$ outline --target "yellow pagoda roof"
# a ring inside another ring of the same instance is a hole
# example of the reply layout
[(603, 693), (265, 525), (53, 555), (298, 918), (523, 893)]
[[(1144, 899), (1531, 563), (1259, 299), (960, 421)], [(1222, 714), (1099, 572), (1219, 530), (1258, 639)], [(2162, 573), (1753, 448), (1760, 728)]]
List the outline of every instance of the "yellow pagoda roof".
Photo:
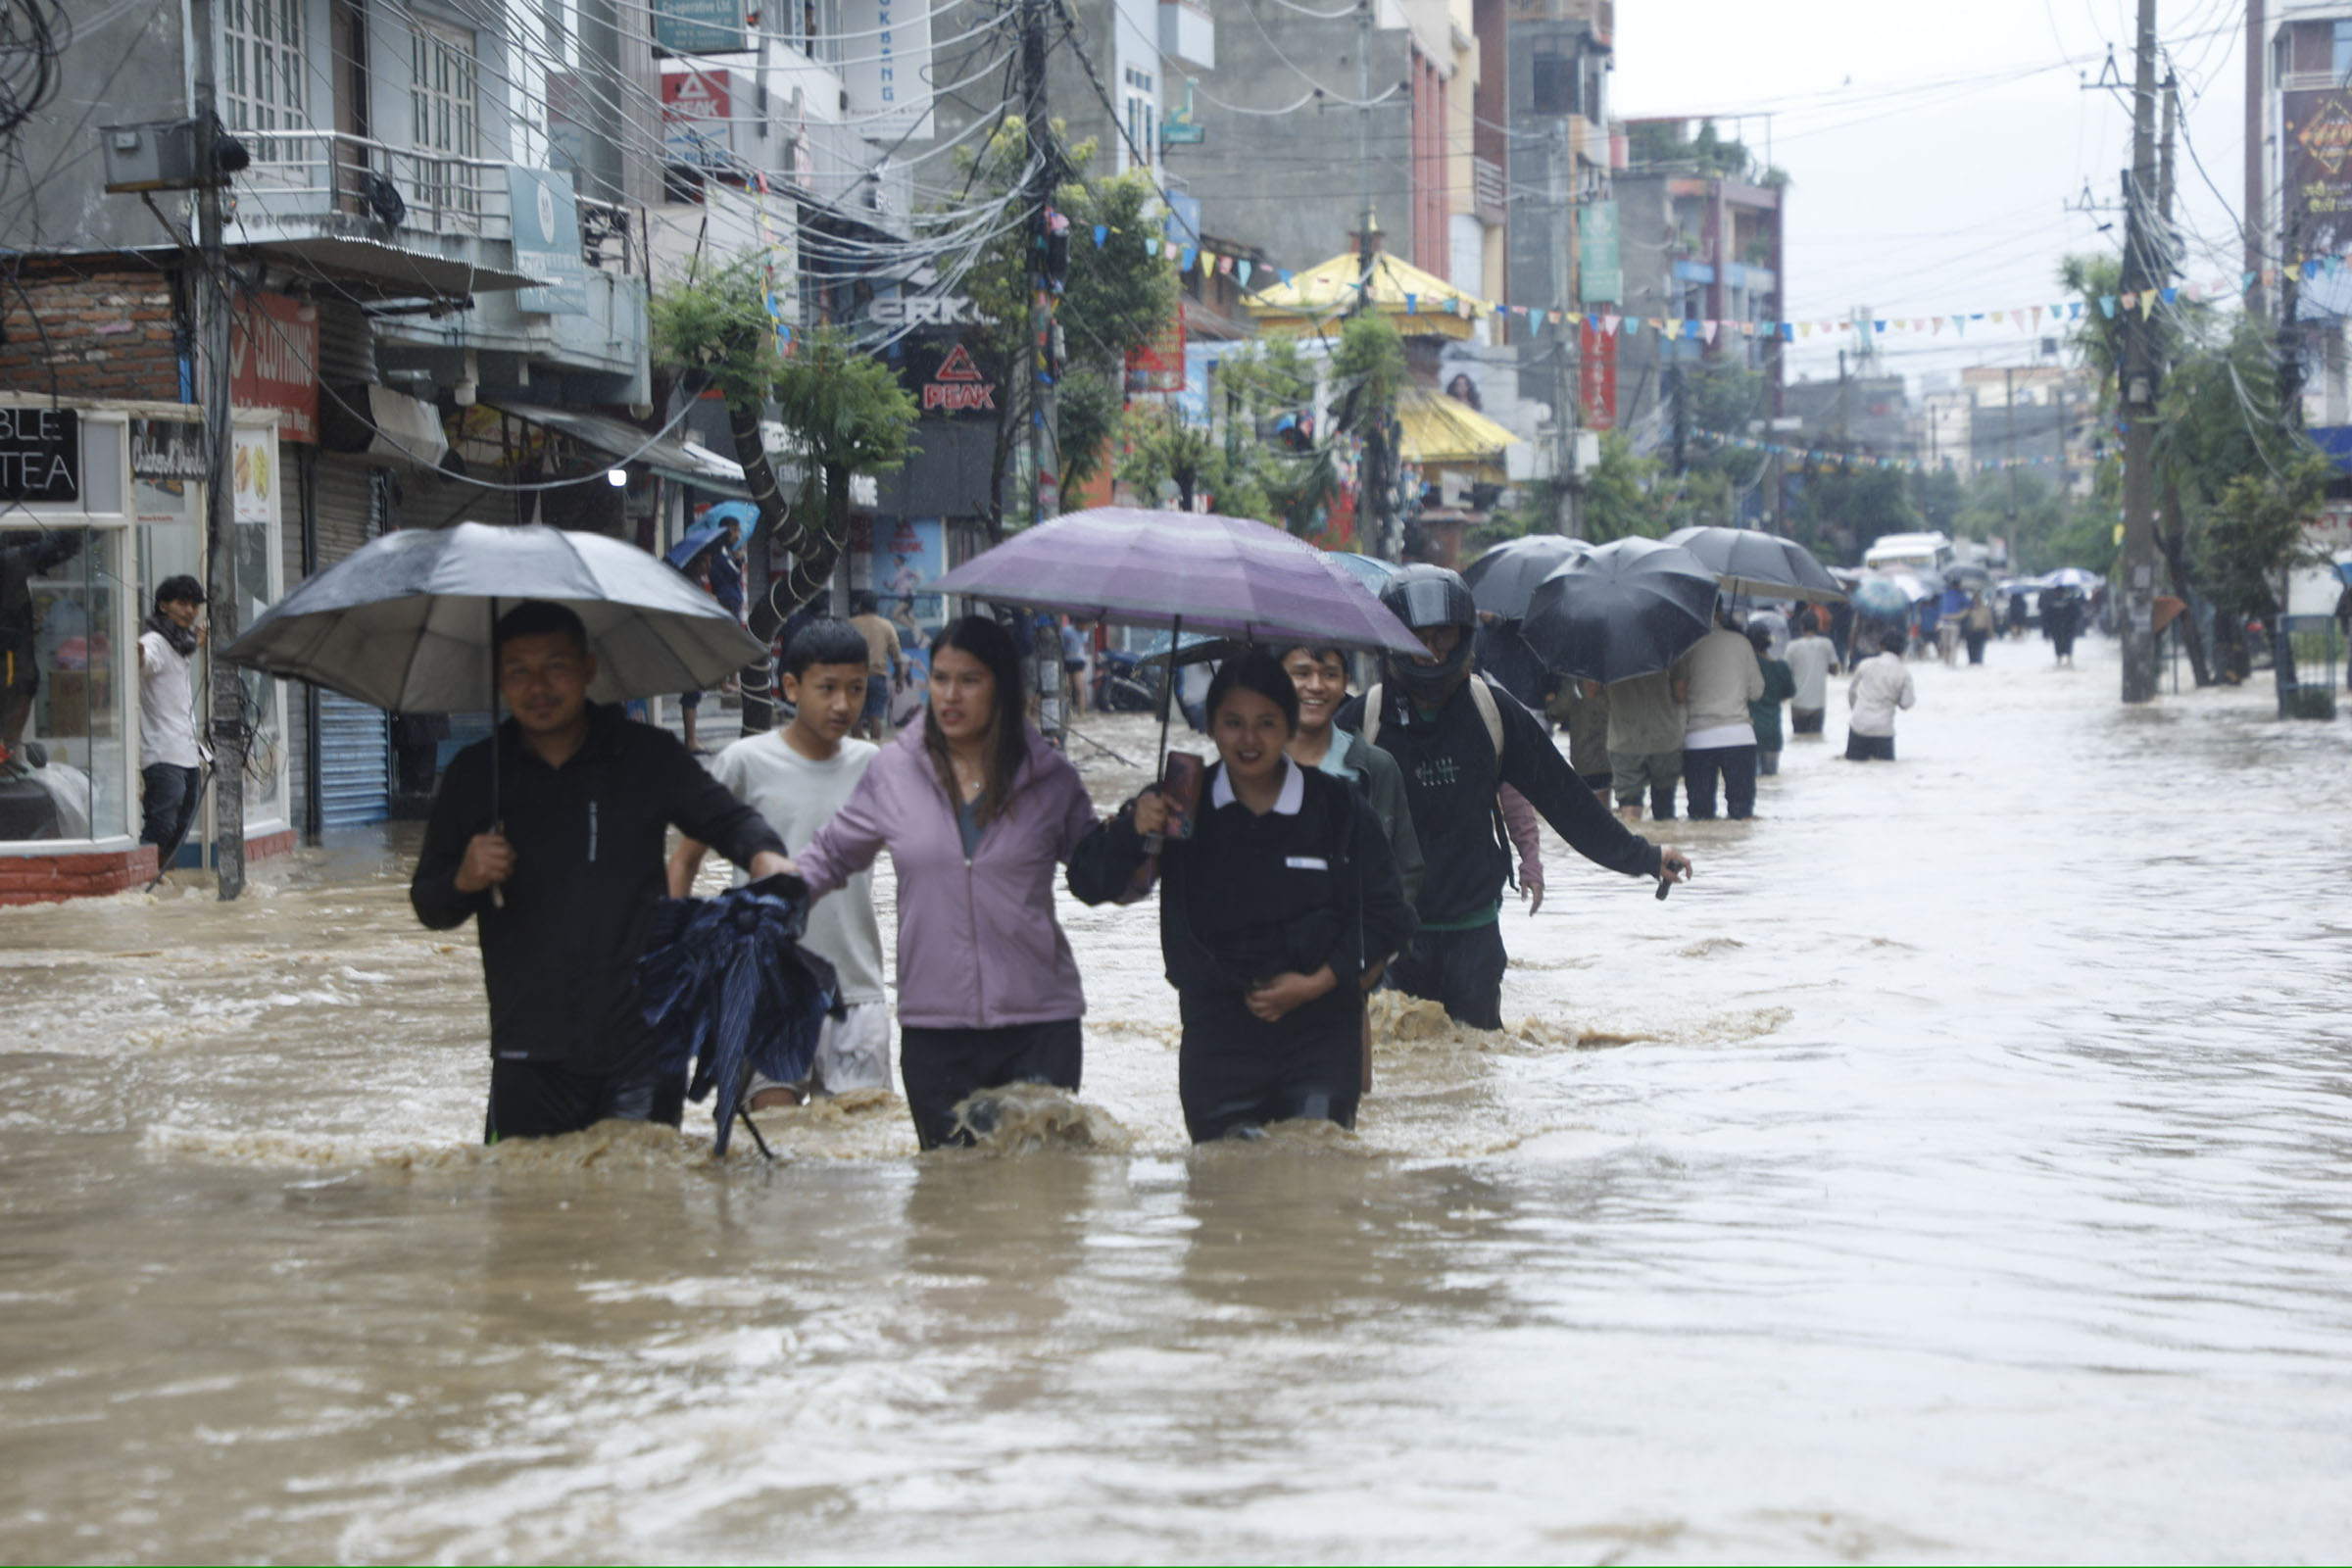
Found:
[(1521, 440), (1508, 429), (1456, 399), (1417, 386), (1408, 386), (1400, 392), (1396, 414), (1402, 432), (1400, 456), (1407, 463), (1423, 466), (1465, 467), (1499, 465), (1504, 448)]
[[(1362, 285), (1373, 309), (1391, 318), (1404, 334), (1469, 339), (1473, 334), (1474, 322), (1492, 309), (1475, 296), (1384, 251), (1374, 255), (1371, 277)], [(1359, 256), (1348, 252), (1244, 297), (1244, 303), (1263, 333), (1302, 334), (1327, 328), (1355, 306), (1362, 272)]]

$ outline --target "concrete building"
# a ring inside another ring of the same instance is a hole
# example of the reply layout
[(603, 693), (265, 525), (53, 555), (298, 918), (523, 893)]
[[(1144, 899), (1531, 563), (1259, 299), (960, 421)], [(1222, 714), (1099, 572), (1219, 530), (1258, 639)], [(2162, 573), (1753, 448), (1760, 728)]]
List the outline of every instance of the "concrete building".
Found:
[(2346, 324), (2352, 318), (2352, 274), (2336, 272), (2301, 277), (2298, 264), (2308, 256), (2341, 256), (2352, 244), (2352, 4), (2342, 0), (2275, 0), (2269, 14), (2269, 45), (2265, 69), (2263, 232), (2265, 260), (2278, 270), (2276, 286), (2263, 289), (2265, 307), (2274, 320), (2290, 323), (2302, 369), (2303, 421), (2313, 429), (2352, 425), (2352, 356), (2347, 355)]

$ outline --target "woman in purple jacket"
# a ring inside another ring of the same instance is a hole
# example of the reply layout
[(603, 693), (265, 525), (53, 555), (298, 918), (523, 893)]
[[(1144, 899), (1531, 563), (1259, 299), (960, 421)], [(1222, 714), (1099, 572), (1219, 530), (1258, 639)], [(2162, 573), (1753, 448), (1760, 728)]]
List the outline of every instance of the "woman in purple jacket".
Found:
[(949, 624), (931, 644), (929, 701), (923, 714), (876, 757), (848, 802), (799, 857), (799, 870), (818, 896), (840, 886), (888, 849), (898, 879), (898, 985), (902, 1076), (920, 1144), (927, 1150), (956, 1140), (954, 1107), (974, 1091), (1026, 1081), (1080, 1088), (1083, 998), (1075, 960), (1053, 909), (1056, 870), (1096, 823), (1095, 811), (1074, 767), (1024, 721), (1020, 659), (1012, 637), (993, 619), (971, 615)]

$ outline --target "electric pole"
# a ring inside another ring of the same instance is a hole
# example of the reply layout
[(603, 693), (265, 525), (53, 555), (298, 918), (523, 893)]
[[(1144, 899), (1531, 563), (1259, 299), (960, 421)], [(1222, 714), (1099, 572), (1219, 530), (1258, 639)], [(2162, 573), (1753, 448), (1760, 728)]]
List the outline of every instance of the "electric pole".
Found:
[(1572, 154), (1565, 121), (1555, 122), (1551, 134), (1549, 194), (1552, 205), (1553, 293), (1562, 323), (1552, 328), (1555, 531), (1572, 538), (1582, 538), (1582, 477), (1577, 462), (1578, 414), (1575, 369), (1569, 348), (1573, 328), (1565, 323), (1579, 319), (1575, 306), (1576, 205), (1573, 198)]
[(1357, 300), (1350, 305), (1349, 314), (1365, 309), (1374, 262), (1370, 79), (1369, 54), (1374, 24), (1372, 0), (1359, 0), (1356, 10), (1356, 34), (1358, 73), (1357, 114), (1358, 118), (1359, 224), (1358, 233), (1359, 290)]
[(2243, 155), (2243, 270), (2255, 279), (2246, 296), (2246, 313), (2257, 320), (2266, 315), (2266, 294), (2261, 282), (2267, 199), (2263, 145), (2266, 117), (2265, 93), (2267, 53), (2264, 0), (2246, 0), (2245, 15), (2243, 103), (2244, 130)]
[(2159, 376), (2151, 296), (2163, 284), (2165, 245), (2153, 202), (2159, 187), (2156, 145), (2156, 0), (2137, 0), (2133, 107), (2133, 162), (2126, 180), (2127, 224), (2120, 289), (2127, 305), (2120, 403), (2126, 423), (2123, 497), (2121, 700), (2133, 704), (2149, 702), (2157, 696), (2157, 665), (2153, 620), (2157, 550), (2154, 440)]
[(197, 154), (198, 275), (194, 289), (200, 321), (201, 403), (206, 433), (206, 514), (209, 679), (212, 717), (208, 736), (214, 755), (215, 862), (220, 900), (231, 901), (240, 896), (246, 882), (243, 789), (245, 762), (244, 692), (239, 671), (219, 656), (237, 634), (239, 605), (231, 477), (232, 438), (230, 359), (231, 300), (224, 252), (215, 67), (216, 27), (213, 0), (190, 0)]
[[(1049, 118), (1046, 19), (1053, 0), (1022, 0), (1021, 55), (1024, 130), (1028, 167), (1031, 237), (1027, 279), (1030, 291), (1028, 365), (1029, 380), (1027, 448), (1031, 473), (1031, 526), (1041, 524), (1058, 514), (1057, 377), (1056, 249), (1066, 261), (1066, 222), (1057, 235), (1054, 198), (1058, 179), (1058, 164)], [(1048, 618), (1033, 623), (1033, 651), (1042, 720), (1046, 728), (1059, 736), (1067, 726), (1063, 662), (1058, 628)]]

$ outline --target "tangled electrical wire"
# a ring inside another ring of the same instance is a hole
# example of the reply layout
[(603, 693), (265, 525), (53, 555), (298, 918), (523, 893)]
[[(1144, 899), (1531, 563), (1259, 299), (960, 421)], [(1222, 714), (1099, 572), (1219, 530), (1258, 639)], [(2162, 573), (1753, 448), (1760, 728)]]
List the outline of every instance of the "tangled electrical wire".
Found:
[(62, 0), (0, 0), (0, 142), (11, 142), (25, 122), (54, 98), (61, 84), (60, 60), (70, 39), (70, 24)]

